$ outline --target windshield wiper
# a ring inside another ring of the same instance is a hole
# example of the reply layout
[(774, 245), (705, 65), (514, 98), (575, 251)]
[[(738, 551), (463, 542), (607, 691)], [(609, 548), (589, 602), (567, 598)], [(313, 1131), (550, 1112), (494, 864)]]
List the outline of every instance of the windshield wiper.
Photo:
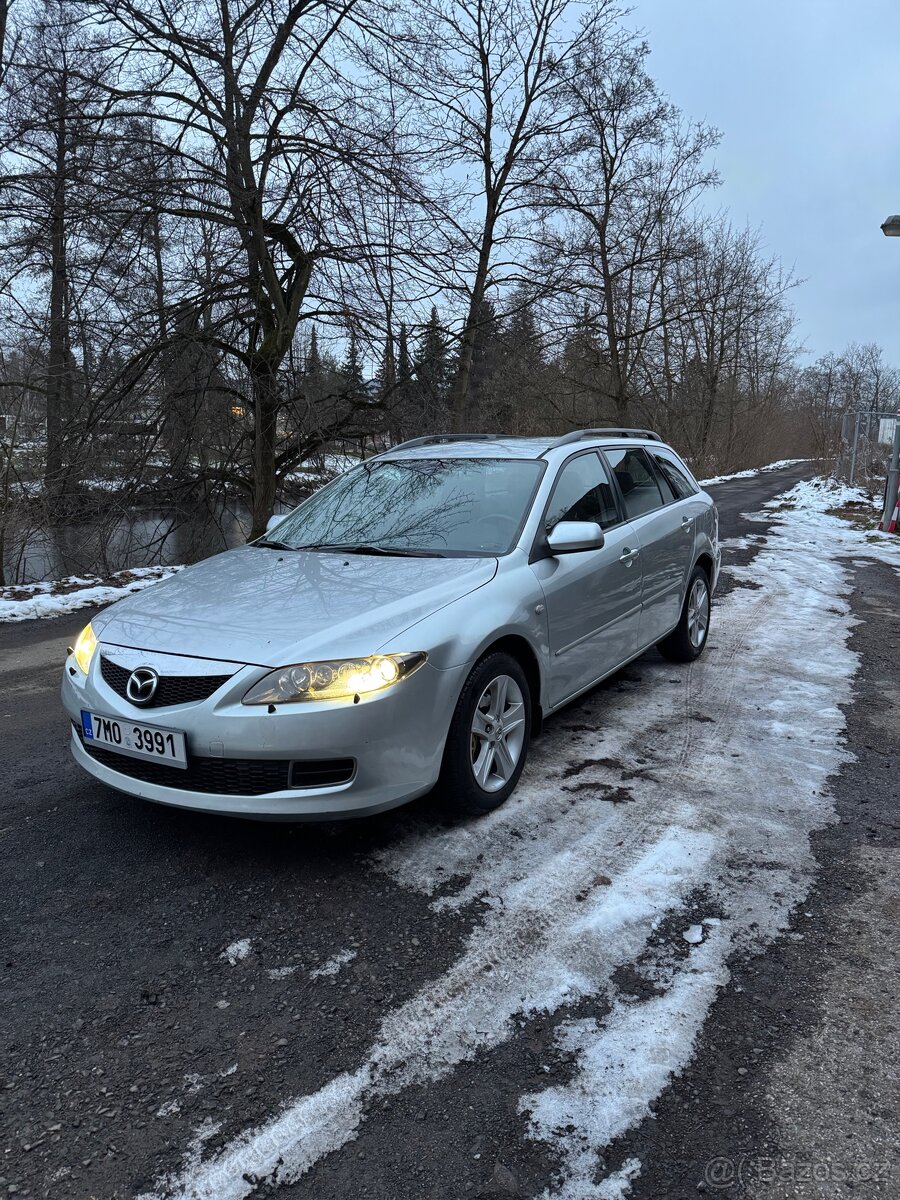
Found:
[(363, 544), (318, 542), (304, 545), (295, 548), (301, 550), (319, 550), (362, 555), (406, 557), (445, 557), (441, 552)]
[(299, 548), (281, 541), (263, 538), (251, 543), (255, 546), (259, 547), (293, 551)]

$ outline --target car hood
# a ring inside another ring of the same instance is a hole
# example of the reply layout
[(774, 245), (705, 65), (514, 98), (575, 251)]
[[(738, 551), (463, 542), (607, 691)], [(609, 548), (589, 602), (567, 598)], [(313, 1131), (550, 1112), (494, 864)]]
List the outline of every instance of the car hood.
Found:
[[(496, 558), (409, 558), (277, 550), (247, 546), (208, 559), (113, 605), (94, 621), (101, 642), (153, 651), (274, 667), (290, 662), (370, 655), (432, 613), (491, 580), (497, 569)], [(391, 649), (418, 650), (428, 647), (395, 645)]]

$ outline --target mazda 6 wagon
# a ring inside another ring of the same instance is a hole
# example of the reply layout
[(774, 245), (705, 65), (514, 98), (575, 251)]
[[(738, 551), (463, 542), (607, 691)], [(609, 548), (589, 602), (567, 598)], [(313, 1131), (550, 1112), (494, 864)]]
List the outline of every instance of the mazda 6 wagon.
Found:
[(208, 559), (106, 609), (83, 630), (65, 664), (61, 699), (71, 719), (71, 750), (78, 764), (106, 785), (147, 800), (215, 813), (296, 820), (356, 816), (395, 807), (438, 786), (455, 810), (477, 814), (494, 809), (510, 796), (525, 765), (530, 741), (549, 715), (654, 645), (670, 659), (687, 663), (704, 651), (720, 558), (716, 509), (681, 458), (649, 430), (602, 429), (574, 432), (555, 439), (473, 435), (420, 437), (362, 462), (271, 523), (265, 538)]

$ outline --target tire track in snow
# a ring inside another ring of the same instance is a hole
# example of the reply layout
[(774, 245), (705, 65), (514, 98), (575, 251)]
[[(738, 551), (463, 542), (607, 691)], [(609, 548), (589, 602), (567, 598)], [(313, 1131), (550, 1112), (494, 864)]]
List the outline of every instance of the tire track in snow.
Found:
[[(530, 1134), (557, 1148), (564, 1165), (557, 1195), (569, 1198), (623, 1195), (639, 1167), (632, 1161), (599, 1184), (595, 1179), (599, 1151), (648, 1112), (646, 1107), (687, 1059), (716, 990), (727, 978), (727, 955), (775, 936), (807, 888), (811, 868), (809, 833), (829, 819), (825, 780), (842, 762), (840, 703), (849, 699), (855, 657), (848, 651), (847, 573), (836, 557), (842, 549), (865, 555), (864, 540), (830, 517), (784, 511), (753, 564), (753, 577), (766, 591), (733, 591), (719, 606), (715, 643), (689, 673), (693, 708), (714, 719), (691, 732), (691, 752), (674, 775), (640, 781), (636, 802), (613, 812), (566, 792), (552, 755), (577, 749), (609, 761), (644, 758), (663, 775), (683, 740), (689, 713), (672, 711), (671, 665), (642, 664), (643, 684), (631, 692), (600, 691), (586, 704), (587, 717), (600, 731), (567, 741), (555, 728), (514, 802), (474, 825), (449, 831), (414, 830), (375, 863), (402, 885), (432, 895), (435, 907), (462, 907), (482, 897), (487, 907), (454, 966), (385, 1018), (364, 1062), (202, 1160), (193, 1155), (180, 1174), (162, 1181), (155, 1196), (241, 1200), (263, 1179), (292, 1182), (318, 1160), (352, 1140), (371, 1100), (448, 1075), (455, 1065), (512, 1036), (516, 1016), (554, 1010), (585, 995), (609, 993), (612, 1009), (603, 1024), (563, 1022), (558, 1035), (577, 1060), (571, 1083), (522, 1098)], [(702, 885), (718, 900), (723, 923), (680, 963), (661, 953), (654, 969), (665, 984), (663, 995), (641, 1003), (616, 995), (609, 981), (617, 966), (639, 960), (661, 918)], [(596, 777), (626, 783), (621, 769), (599, 763)], [(560, 1135), (559, 1115), (575, 1118), (577, 1138)], [(456, 894), (445, 894), (445, 881), (469, 875)], [(739, 748), (731, 759), (723, 735)]]
[(565, 871), (522, 882), (508, 890), (504, 905), (488, 912), (483, 924), (473, 932), (460, 959), (445, 974), (385, 1018), (367, 1061), (355, 1072), (344, 1073), (264, 1127), (244, 1135), (204, 1164), (191, 1163), (181, 1177), (166, 1181), (160, 1193), (213, 1200), (238, 1200), (254, 1191), (253, 1179), (276, 1175), (279, 1182), (294, 1181), (318, 1159), (352, 1139), (370, 1100), (390, 1095), (411, 1084), (437, 1080), (482, 1048), (495, 1045), (511, 1036), (515, 1014), (549, 1011), (603, 987), (615, 967), (638, 956), (661, 913), (675, 906), (702, 876), (709, 843), (700, 834), (673, 827), (612, 884), (598, 881), (598, 872), (614, 870), (616, 855), (596, 844), (576, 846), (565, 857)]

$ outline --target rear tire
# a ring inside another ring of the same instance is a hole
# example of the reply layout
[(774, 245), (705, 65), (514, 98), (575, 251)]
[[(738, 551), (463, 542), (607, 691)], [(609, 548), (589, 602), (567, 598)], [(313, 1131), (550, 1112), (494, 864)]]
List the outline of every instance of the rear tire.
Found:
[(695, 566), (690, 578), (679, 622), (675, 629), (656, 646), (664, 657), (674, 662), (691, 662), (698, 658), (705, 648), (708, 636), (711, 602), (708, 576), (701, 566)]
[(514, 790), (526, 762), (532, 722), (531, 696), (525, 672), (518, 661), (507, 652), (493, 652), (476, 664), (465, 683), (455, 709), (446, 743), (439, 785), (444, 801), (455, 814), (482, 815), (499, 807)]

